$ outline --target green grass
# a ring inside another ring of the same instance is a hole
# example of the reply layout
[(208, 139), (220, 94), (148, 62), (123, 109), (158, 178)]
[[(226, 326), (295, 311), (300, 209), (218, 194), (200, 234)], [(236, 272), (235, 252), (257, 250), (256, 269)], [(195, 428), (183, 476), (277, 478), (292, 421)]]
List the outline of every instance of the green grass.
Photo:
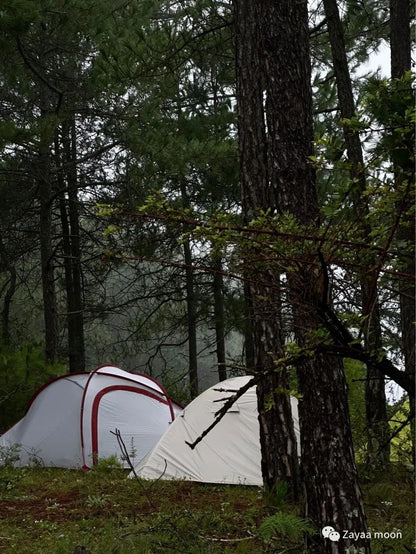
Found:
[(24, 469), (3, 468), (0, 472), (0, 553), (41, 553), (71, 554), (78, 545), (86, 547), (95, 554), (117, 553), (192, 552), (219, 552), (230, 545), (233, 551), (246, 552), (262, 552), (262, 541), (253, 538), (264, 513), (260, 492), (254, 488), (212, 487), (186, 482), (158, 482), (151, 486), (127, 479), (123, 470), (94, 470), (89, 472), (42, 468)]
[(366, 478), (363, 487), (368, 524), (373, 536), (375, 531), (391, 533), (395, 530), (400, 530), (403, 536), (402, 540), (382, 539), (372, 539), (372, 554), (397, 554), (415, 552), (416, 545), (415, 528), (415, 491), (412, 470), (397, 464), (392, 464), (390, 468), (384, 471), (374, 472)]
[[(233, 552), (250, 553), (273, 552), (303, 552), (301, 535), (293, 532), (299, 524), (292, 516), (300, 515), (300, 508), (284, 504), (284, 498), (263, 496), (260, 490), (252, 487), (210, 486), (187, 482), (159, 481), (151, 485), (127, 479), (124, 470), (101, 468), (89, 472), (41, 468), (14, 469), (7, 467), (0, 470), (0, 552), (26, 554), (72, 554), (77, 546), (83, 546), (95, 554), (151, 554), (160, 552), (199, 553)], [(374, 552), (408, 552), (413, 540), (413, 486), (408, 472), (395, 470), (378, 476), (365, 484), (364, 489), (370, 527), (380, 531), (402, 529), (403, 541), (374, 541)], [(272, 514), (281, 514), (271, 522), (277, 527), (273, 538), (264, 532), (264, 523)], [(283, 521), (289, 526), (287, 531), (278, 526)]]

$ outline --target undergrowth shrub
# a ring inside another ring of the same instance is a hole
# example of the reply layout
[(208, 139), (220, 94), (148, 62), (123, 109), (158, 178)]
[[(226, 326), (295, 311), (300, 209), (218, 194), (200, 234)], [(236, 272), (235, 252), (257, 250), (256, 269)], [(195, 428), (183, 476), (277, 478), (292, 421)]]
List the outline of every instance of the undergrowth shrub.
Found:
[(31, 343), (17, 347), (0, 343), (0, 434), (6, 430), (17, 421), (23, 417), (28, 403), (36, 391), (49, 380), (66, 372), (65, 367), (59, 363), (51, 364), (46, 362), (42, 345)]
[(316, 532), (314, 527), (307, 521), (292, 514), (278, 511), (279, 512), (270, 516), (265, 519), (258, 529), (258, 533), (261, 538), (268, 540), (272, 538), (276, 535), (282, 535), (293, 541), (297, 541), (301, 540), (304, 534), (313, 534)]
[(0, 446), (0, 468), (11, 466), (19, 459), (20, 455), (21, 444), (14, 444), (9, 446)]

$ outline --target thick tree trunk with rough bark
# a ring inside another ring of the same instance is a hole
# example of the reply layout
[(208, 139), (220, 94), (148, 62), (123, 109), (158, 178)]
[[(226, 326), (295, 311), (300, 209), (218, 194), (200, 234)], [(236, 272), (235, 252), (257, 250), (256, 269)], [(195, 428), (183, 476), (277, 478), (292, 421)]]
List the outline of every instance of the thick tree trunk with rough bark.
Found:
[[(299, 404), (299, 411), (301, 438), (302, 475), (306, 493), (306, 516), (311, 519), (320, 530), (327, 526), (331, 526), (342, 535), (346, 531), (365, 534), (367, 530), (363, 503), (355, 461), (349, 412), (347, 387), (342, 359), (338, 357), (324, 354), (320, 354), (300, 362), (297, 367), (298, 384), (301, 397)], [(308, 332), (318, 329), (320, 324), (315, 305), (319, 301), (321, 292), (315, 276), (306, 267), (290, 279), (290, 290), (297, 343), (301, 346), (306, 344)], [(364, 538), (359, 540), (351, 539), (333, 542), (320, 536), (313, 536), (308, 546), (308, 552), (325, 553), (344, 553), (349, 546), (363, 549), (362, 552), (370, 552), (369, 540)]]
[[(396, 163), (394, 168), (395, 174), (395, 184), (396, 190), (400, 190), (403, 186), (405, 179), (411, 179), (407, 186), (408, 193), (403, 204), (400, 208), (405, 215), (398, 230), (398, 238), (410, 247), (409, 254), (405, 259), (401, 271), (409, 277), (403, 277), (399, 281), (401, 330), (402, 336), (402, 346), (406, 372), (414, 376), (416, 366), (414, 332), (415, 310), (415, 281), (413, 277), (415, 269), (415, 251), (412, 247), (415, 237), (415, 219), (411, 216), (414, 203), (414, 189), (411, 188), (414, 183), (414, 166), (412, 158), (414, 143), (406, 144), (408, 155), (403, 168)], [(391, 63), (391, 79), (401, 79), (407, 71), (411, 71), (410, 0), (390, 0), (390, 41)], [(412, 416), (413, 461), (415, 464), (415, 398), (410, 398), (410, 407)]]
[[(365, 386), (366, 416), (367, 444), (367, 463), (370, 467), (375, 466), (383, 466), (389, 462), (389, 427), (386, 408), (385, 386), (383, 376), (376, 367), (368, 365)], [(334, 73), (336, 80), (340, 112), (342, 119), (352, 119), (355, 115), (355, 105), (341, 21), (336, 0), (324, 0), (324, 6), (327, 26), (331, 47)], [(351, 194), (357, 221), (361, 228), (364, 241), (370, 234), (371, 230), (367, 222), (369, 210), (365, 195), (366, 183), (363, 154), (359, 133), (346, 124), (344, 128), (344, 134), (348, 158), (351, 164), (350, 172), (351, 178)], [(378, 276), (363, 269), (360, 274), (362, 314), (367, 316), (364, 333), (366, 350), (374, 353), (382, 347), (380, 315), (377, 290), (375, 282)], [(366, 253), (366, 264), (376, 267), (377, 263), (368, 259), (368, 253)], [(358, 253), (359, 261), (361, 257)]]
[[(292, 499), (297, 500), (300, 496), (300, 489), (297, 444), (293, 423), (290, 400), (289, 389), (288, 376), (285, 369), (276, 370), (275, 360), (281, 356), (283, 340), (280, 323), (280, 297), (278, 288), (273, 287), (272, 281), (270, 287), (259, 283), (253, 283), (251, 288), (252, 296), (252, 315), (251, 319), (253, 339), (255, 372), (264, 372), (265, 376), (257, 383), (257, 391), (262, 459), (261, 465), (264, 484), (271, 490), (278, 482), (285, 481), (289, 486), (289, 493)], [(267, 276), (273, 280), (273, 276)]]
[[(265, 485), (271, 488), (279, 481), (287, 482), (291, 496), (297, 499), (299, 492), (297, 451), (290, 405), (290, 398), (288, 394), (277, 392), (287, 388), (287, 373), (274, 371), (274, 361), (281, 347), (282, 342), (279, 316), (279, 293), (251, 278), (245, 295), (248, 300), (250, 324), (252, 341), (253, 371), (264, 373), (264, 378), (258, 383), (257, 388), (263, 477)], [(235, 1), (235, 17), (239, 147), (240, 151), (240, 175), (242, 192), (243, 216), (246, 224), (258, 215), (259, 211), (270, 207), (267, 196), (268, 188), (268, 158), (266, 132), (264, 124), (263, 85), (263, 73), (261, 52), (258, 46), (261, 39), (258, 14), (259, 2), (244, 1)]]
[[(236, 0), (237, 79), (238, 87), (241, 176), (245, 214), (255, 214), (257, 208), (266, 206), (278, 212), (291, 212), (301, 224), (317, 224), (318, 212), (314, 171), (308, 159), (313, 152), (312, 112), (307, 1)], [(312, 538), (308, 552), (341, 553), (349, 546), (361, 548), (360, 552), (370, 552), (369, 541), (364, 538), (357, 541), (342, 538), (343, 530), (365, 533), (367, 529), (355, 464), (348, 407), (347, 387), (341, 358), (323, 355), (316, 355), (297, 364), (298, 383), (302, 397), (299, 403), (303, 480), (306, 493), (306, 513), (319, 529), (331, 525), (342, 534), (339, 542), (332, 541), (319, 534)], [(288, 271), (289, 300), (292, 307), (297, 342), (302, 348), (320, 324), (316, 307), (320, 296), (319, 283), (310, 268), (311, 259), (305, 259), (298, 271)], [(275, 326), (270, 332), (264, 308), (257, 313), (258, 321), (254, 320), (255, 348), (263, 341), (275, 346), (273, 352), (277, 352), (279, 341)], [(270, 443), (263, 454), (263, 473), (273, 472), (273, 466), (268, 467)], [(268, 432), (277, 437), (282, 426), (272, 419)], [(267, 114), (266, 119), (262, 111), (264, 97)], [(275, 305), (267, 303), (266, 308), (277, 310)]]
[(411, 38), (410, 23), (411, 19), (410, 12), (410, 0), (390, 0), (390, 42), (391, 64), (391, 76), (393, 79), (402, 77), (405, 72), (411, 70)]

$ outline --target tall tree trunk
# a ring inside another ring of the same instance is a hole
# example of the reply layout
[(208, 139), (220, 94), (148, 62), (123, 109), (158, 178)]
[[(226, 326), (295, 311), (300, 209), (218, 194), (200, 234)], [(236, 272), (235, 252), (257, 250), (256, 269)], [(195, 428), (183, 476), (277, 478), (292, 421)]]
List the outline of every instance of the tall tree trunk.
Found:
[[(188, 337), (188, 365), (189, 383), (191, 398), (198, 396), (199, 389), (198, 384), (198, 362), (197, 339), (197, 312), (196, 303), (195, 284), (192, 253), (190, 241), (187, 237), (183, 243), (184, 259), (186, 268), (185, 270), (186, 292), (187, 319)], [(180, 187), (183, 206), (186, 209), (190, 207), (190, 203), (185, 184), (181, 183)]]
[(227, 379), (225, 348), (225, 337), (224, 286), (222, 271), (222, 263), (220, 254), (216, 253), (214, 256), (213, 262), (214, 270), (213, 285), (214, 307), (215, 335), (216, 335), (216, 354), (219, 380), (223, 381)]
[[(262, 29), (266, 82), (267, 123), (269, 132), (271, 166), (274, 170), (271, 180), (273, 194), (280, 211), (292, 213), (300, 223), (311, 225), (318, 223), (318, 209), (314, 171), (308, 160), (313, 151), (313, 135), (307, 2), (282, 1), (278, 3), (269, 0), (262, 3)], [(330, 524), (340, 532), (344, 530), (366, 531), (366, 523), (354, 457), (348, 405), (347, 388), (342, 360), (332, 356), (317, 355), (300, 363), (296, 367), (301, 398), (299, 405), (301, 440), (302, 471), (306, 493), (306, 513), (320, 529)], [(319, 283), (308, 265), (304, 264), (302, 271), (288, 274), (289, 296), (293, 312), (295, 333), (299, 346), (305, 346), (310, 333), (319, 328), (320, 323), (316, 309)], [(344, 552), (346, 547), (354, 545), (369, 552), (369, 540), (354, 541), (342, 539), (337, 543), (316, 535), (312, 540), (308, 551), (327, 552)]]
[[(314, 171), (308, 160), (313, 151), (312, 109), (307, 1), (236, 0), (237, 50), (237, 98), (240, 102), (239, 117), (241, 175), (245, 213), (249, 214), (257, 207), (266, 206), (293, 214), (301, 224), (317, 223), (318, 211)], [(297, 365), (298, 386), (302, 395), (299, 405), (301, 433), (302, 471), (304, 477), (307, 516), (315, 523), (318, 529), (331, 525), (342, 534), (343, 530), (366, 533), (366, 524), (355, 464), (349, 416), (346, 381), (341, 359), (330, 356), (316, 355)], [(305, 262), (304, 270), (289, 275), (289, 296), (293, 312), (296, 337), (300, 347), (307, 343), (309, 334), (320, 326), (316, 308), (317, 296), (317, 281)], [(340, 553), (350, 546), (359, 547), (362, 552), (370, 552), (368, 539), (331, 541), (320, 534), (313, 537), (308, 551)], [(263, 169), (265, 144), (264, 118), (261, 110), (263, 93), (258, 87), (262, 81), (266, 92), (270, 179)], [(267, 340), (268, 323), (260, 319), (253, 321), (255, 327), (260, 328), (254, 339)], [(274, 419), (269, 428), (270, 434), (278, 436), (280, 426)], [(277, 336), (275, 332), (271, 341), (276, 352)], [(270, 463), (267, 451), (263, 456), (263, 463)]]
[(62, 230), (62, 249), (64, 261), (65, 287), (66, 295), (67, 317), (68, 347), (69, 371), (73, 373), (85, 371), (85, 357), (83, 315), (82, 280), (81, 268), (79, 216), (77, 190), (77, 179), (76, 170), (74, 166), (76, 153), (72, 146), (74, 132), (66, 121), (62, 126), (61, 131), (62, 149), (58, 133), (55, 142), (55, 154), (57, 159), (56, 166), (62, 168), (58, 175), (61, 226)]
[[(40, 206), (40, 219), (39, 224), (40, 232), (41, 275), (42, 281), (43, 305), (45, 336), (45, 357), (48, 362), (53, 362), (57, 359), (58, 347), (58, 316), (55, 286), (55, 275), (53, 245), (52, 236), (53, 236), (52, 225), (53, 193), (52, 178), (50, 173), (51, 157), (50, 147), (51, 139), (50, 132), (46, 129), (41, 133), (39, 151), (35, 171), (37, 181)], [(48, 94), (43, 85), (43, 90), (41, 94), (41, 117), (50, 117)]]
[[(264, 373), (264, 378), (258, 382), (257, 388), (263, 480), (267, 487), (272, 488), (279, 481), (287, 482), (291, 497), (297, 498), (299, 494), (299, 486), (297, 452), (289, 395), (278, 391), (288, 389), (286, 371), (276, 372), (274, 364), (282, 345), (282, 341), (279, 317), (279, 296), (277, 291), (250, 279), (246, 294), (249, 309), (253, 351), (253, 365), (252, 370), (256, 373)], [(258, 46), (261, 39), (258, 14), (258, 2), (244, 0), (235, 2), (236, 63), (237, 75), (238, 120), (240, 163), (240, 174), (243, 208), (243, 216), (246, 224), (258, 215), (259, 211), (268, 209), (268, 172), (267, 143), (264, 120), (262, 61)]]
[(191, 398), (195, 398), (198, 394), (198, 369), (197, 346), (197, 317), (196, 302), (194, 282), (194, 272), (192, 266), (193, 262), (191, 249), (189, 240), (185, 239), (183, 246), (184, 250), (184, 257), (186, 268), (186, 295), (187, 315), (188, 337), (188, 360), (190, 392)]
[(45, 351), (46, 361), (53, 362), (56, 360), (58, 347), (58, 324), (55, 285), (55, 275), (53, 259), (52, 240), (51, 225), (52, 227), (52, 202), (51, 187), (49, 181), (49, 176), (46, 168), (48, 165), (48, 154), (42, 153), (40, 157), (39, 169), (44, 168), (39, 178), (40, 198), (40, 242), (42, 283), (45, 336)]
[[(408, 153), (407, 157), (401, 167), (398, 163), (394, 163), (395, 187), (398, 192), (402, 188), (405, 180), (409, 180), (408, 187), (409, 191), (401, 208), (404, 217), (398, 230), (398, 238), (406, 244), (409, 249), (409, 253), (405, 258), (401, 270), (410, 277), (399, 279), (401, 331), (402, 335), (402, 346), (406, 372), (414, 376), (416, 366), (414, 332), (415, 281), (412, 277), (415, 267), (415, 252), (412, 246), (415, 238), (415, 220), (412, 216), (412, 210), (414, 199), (414, 190), (409, 189), (414, 180), (414, 168), (412, 156), (414, 144), (411, 142), (404, 145)], [(390, 0), (390, 41), (391, 63), (391, 79), (401, 79), (407, 71), (411, 71), (411, 43), (410, 20), (410, 0)], [(410, 409), (413, 416), (412, 424), (413, 462), (415, 463), (415, 401), (413, 397), (410, 401)]]
[(15, 267), (10, 261), (3, 239), (2, 235), (0, 230), (0, 258), (2, 269), (8, 272), (10, 276), (4, 296), (3, 307), (1, 314), (1, 331), (0, 335), (6, 344), (8, 344), (10, 340), (10, 308), (12, 300), (16, 290), (16, 286), (17, 276)]
[(80, 241), (78, 182), (76, 163), (76, 134), (74, 118), (63, 125), (63, 141), (66, 179), (67, 187), (67, 200), (68, 208), (67, 212), (68, 230), (68, 269), (66, 287), (67, 292), (69, 369), (71, 373), (81, 372), (85, 371), (84, 321), (84, 307), (83, 298)]
[(275, 361), (282, 355), (283, 340), (279, 317), (280, 311), (280, 294), (275, 284), (276, 280), (275, 275), (269, 274), (270, 286), (253, 283), (251, 287), (252, 301), (252, 312), (251, 323), (253, 336), (254, 356), (254, 373), (263, 372), (265, 376), (257, 383), (257, 392), (260, 429), (260, 440), (262, 456), (261, 464), (264, 483), (268, 489), (273, 490), (274, 486), (280, 482), (286, 482), (289, 487), (289, 495), (292, 500), (299, 500), (300, 490), (297, 442), (294, 430), (289, 391), (289, 379), (286, 369), (276, 369)]
[[(367, 445), (367, 465), (372, 466), (383, 466), (389, 462), (390, 451), (389, 446), (389, 427), (386, 408), (386, 400), (384, 380), (378, 369), (368, 364), (365, 386)], [(355, 115), (355, 104), (344, 40), (343, 30), (336, 0), (324, 0), (324, 6), (333, 62), (333, 67), (336, 80), (340, 111), (342, 119), (352, 119)], [(366, 185), (362, 147), (359, 133), (346, 124), (343, 128), (348, 158), (351, 164), (350, 174), (352, 186), (352, 199), (357, 220), (361, 228), (363, 240), (370, 235), (371, 229), (367, 222), (369, 211), (365, 195)], [(364, 331), (366, 349), (371, 352), (377, 352), (382, 347), (380, 313), (376, 283), (376, 275), (363, 269), (360, 273), (361, 299), (363, 315), (367, 316)], [(360, 263), (376, 267), (376, 261), (367, 260), (369, 253), (365, 253), (366, 259)], [(363, 258), (359, 254), (359, 263)]]
[(411, 38), (410, 23), (411, 19), (410, 14), (410, 0), (390, 0), (390, 42), (391, 64), (391, 75), (392, 79), (401, 78), (406, 71), (411, 71)]

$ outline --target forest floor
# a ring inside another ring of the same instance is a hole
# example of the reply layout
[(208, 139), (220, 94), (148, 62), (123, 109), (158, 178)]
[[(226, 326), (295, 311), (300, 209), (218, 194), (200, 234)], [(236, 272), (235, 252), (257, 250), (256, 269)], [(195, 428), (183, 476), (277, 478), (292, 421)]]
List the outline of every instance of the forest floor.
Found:
[[(282, 493), (264, 494), (259, 488), (205, 485), (195, 483), (159, 481), (152, 484), (127, 479), (124, 471), (99, 465), (89, 472), (46, 468), (0, 468), (0, 554), (7, 554), (71, 554), (81, 552), (95, 554), (151, 554), (160, 552), (197, 553), (235, 552), (258, 553), (264, 552), (287, 553), (305, 552), (302, 542), (302, 521), (293, 517), (299, 515), (299, 508), (286, 503)], [(369, 528), (384, 535), (372, 541), (373, 552), (400, 554), (414, 551), (414, 489), (410, 471), (397, 467), (384, 474), (363, 479), (363, 485)], [(290, 514), (288, 519), (280, 519), (280, 527), (267, 525), (273, 514)]]

